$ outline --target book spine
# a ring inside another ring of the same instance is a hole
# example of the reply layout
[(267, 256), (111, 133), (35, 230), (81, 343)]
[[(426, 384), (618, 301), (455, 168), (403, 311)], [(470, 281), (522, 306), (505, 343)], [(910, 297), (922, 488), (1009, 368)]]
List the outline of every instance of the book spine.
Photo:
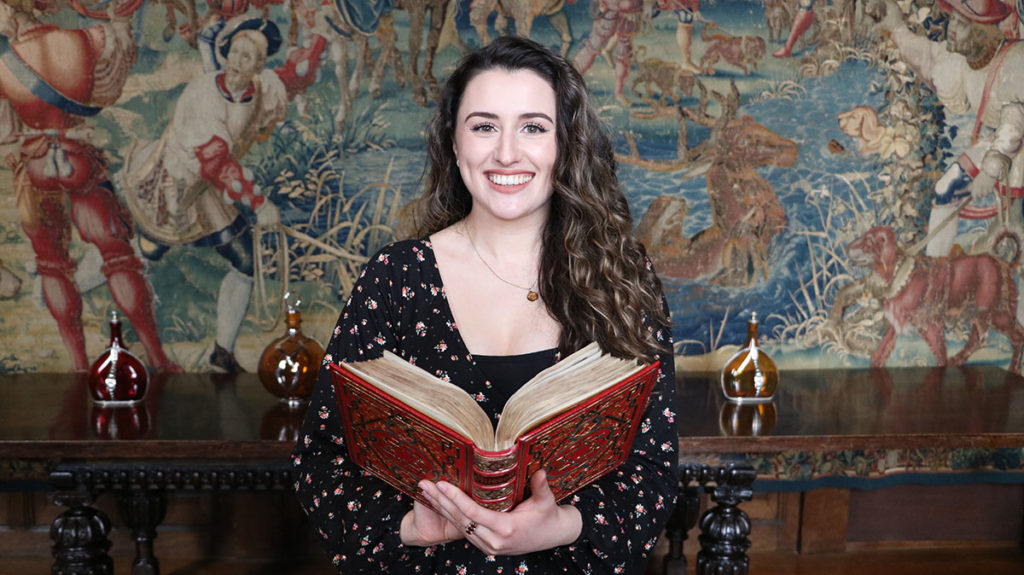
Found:
[(517, 446), (507, 450), (496, 452), (475, 449), (473, 455), (472, 497), (477, 503), (492, 510), (503, 511), (510, 509), (519, 498), (520, 483), (518, 479), (519, 455)]

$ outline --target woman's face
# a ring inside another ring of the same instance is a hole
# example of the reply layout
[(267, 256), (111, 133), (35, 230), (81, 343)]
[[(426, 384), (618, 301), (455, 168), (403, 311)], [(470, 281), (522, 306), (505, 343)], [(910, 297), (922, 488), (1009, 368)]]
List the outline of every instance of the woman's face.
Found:
[(531, 217), (546, 218), (552, 192), (552, 175), (557, 153), (555, 92), (545, 79), (530, 70), (511, 71), (494, 69), (479, 74), (466, 85), (457, 114), (454, 143), (455, 156), (459, 163), (461, 176), (473, 199), (473, 211), (482, 210), (499, 219), (508, 221)]

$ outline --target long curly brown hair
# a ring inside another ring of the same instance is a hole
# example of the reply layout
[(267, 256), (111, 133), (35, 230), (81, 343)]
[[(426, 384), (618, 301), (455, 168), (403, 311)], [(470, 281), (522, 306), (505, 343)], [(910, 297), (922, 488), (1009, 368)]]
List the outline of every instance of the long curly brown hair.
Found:
[(554, 89), (557, 104), (556, 119), (557, 148), (550, 213), (543, 235), (538, 289), (552, 316), (562, 325), (559, 348), (564, 356), (594, 340), (609, 354), (651, 362), (665, 348), (656, 338), (653, 329), (670, 326), (662, 304), (661, 283), (650, 266), (644, 246), (632, 235), (632, 217), (616, 176), (616, 163), (609, 133), (591, 105), (583, 78), (571, 63), (530, 39), (506, 35), (464, 58), (444, 86), (441, 101), (427, 131), (427, 160), (425, 190), (413, 205), (411, 237), (426, 237), (467, 217), (473, 201), (459, 173), (453, 147), (458, 108), (468, 82), (488, 69), (529, 70), (544, 78)]

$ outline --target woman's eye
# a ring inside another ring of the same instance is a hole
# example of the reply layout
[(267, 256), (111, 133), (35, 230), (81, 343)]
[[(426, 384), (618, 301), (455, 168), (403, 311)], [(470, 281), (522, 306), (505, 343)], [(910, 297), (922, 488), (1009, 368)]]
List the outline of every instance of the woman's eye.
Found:
[(496, 127), (494, 125), (487, 123), (483, 123), (472, 126), (471, 130), (475, 132), (483, 132), (487, 133), (496, 131)]
[(543, 126), (533, 123), (531, 123), (524, 126), (523, 130), (527, 133), (532, 134), (540, 134), (545, 133), (549, 130)]

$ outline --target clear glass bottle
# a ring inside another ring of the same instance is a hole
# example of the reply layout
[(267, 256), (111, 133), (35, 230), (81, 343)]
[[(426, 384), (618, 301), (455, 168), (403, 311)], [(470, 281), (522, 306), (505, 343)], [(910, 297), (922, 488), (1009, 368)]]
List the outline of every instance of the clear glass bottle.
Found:
[(322, 346), (314, 339), (304, 335), (301, 330), (302, 315), (298, 310), (301, 300), (290, 301), (290, 293), (285, 296), (287, 308), (287, 328), (285, 333), (271, 342), (262, 353), (258, 367), (258, 375), (262, 383), (267, 390), (291, 406), (298, 407), (312, 394), (324, 354)]
[(758, 345), (758, 323), (756, 312), (752, 312), (748, 325), (748, 330), (746, 346), (733, 355), (726, 363), (721, 373), (721, 384), (723, 393), (728, 400), (741, 402), (761, 402), (771, 400), (775, 394), (778, 382), (778, 370), (773, 360)]
[(92, 364), (89, 371), (89, 388), (93, 399), (97, 402), (115, 404), (130, 404), (142, 401), (147, 391), (149, 379), (147, 370), (139, 358), (129, 352), (122, 337), (121, 324), (116, 311), (111, 311), (109, 323), (110, 333), (110, 342), (107, 348)]

